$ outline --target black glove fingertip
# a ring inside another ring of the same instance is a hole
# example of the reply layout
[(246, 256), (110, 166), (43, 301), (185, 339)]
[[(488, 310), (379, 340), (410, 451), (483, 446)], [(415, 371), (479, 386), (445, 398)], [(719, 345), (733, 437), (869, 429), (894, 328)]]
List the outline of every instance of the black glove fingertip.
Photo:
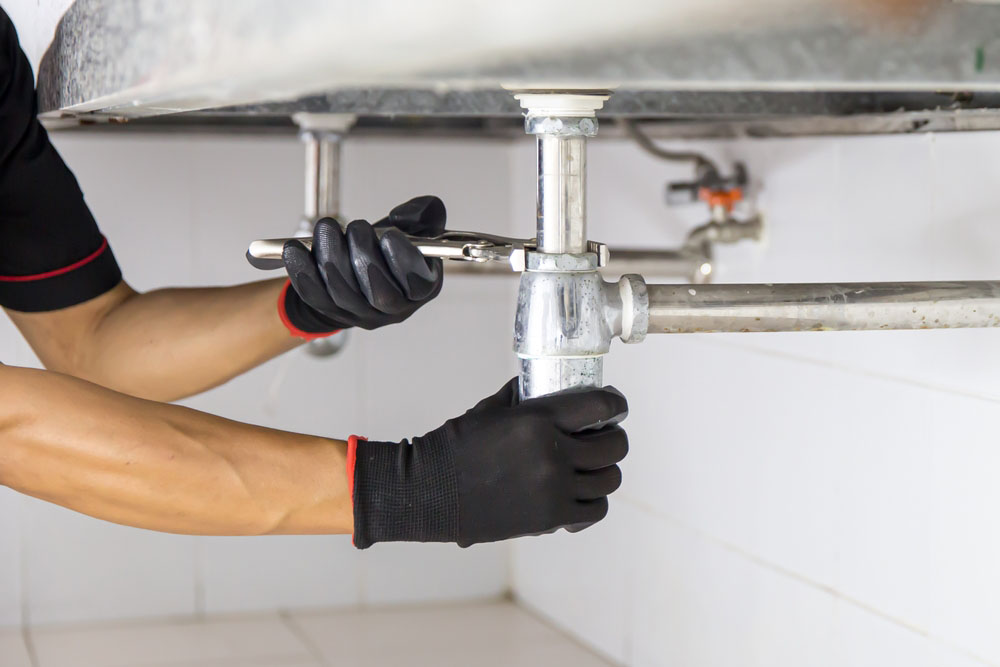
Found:
[(380, 262), (384, 263), (378, 245), (378, 240), (372, 226), (364, 220), (355, 220), (348, 224), (345, 234), (349, 250), (351, 266), (358, 285), (361, 291), (374, 307), (376, 299), (370, 279), (370, 268), (373, 264), (377, 266)]
[(282, 251), (282, 260), (295, 291), (302, 295), (303, 289), (307, 287), (318, 286), (322, 284), (315, 262), (311, 253), (299, 240), (291, 239), (285, 242)]
[(437, 259), (427, 260), (437, 264), (437, 275), (436, 279), (429, 281), (412, 273), (407, 276), (406, 287), (409, 298), (413, 301), (423, 303), (430, 301), (440, 293), (443, 285), (441, 260)]
[(343, 230), (338, 222), (331, 218), (323, 218), (315, 224), (313, 236), (313, 254), (320, 269), (321, 275), (328, 284), (333, 280), (329, 270), (334, 269), (349, 288), (358, 291), (357, 285), (346, 238)]
[(312, 255), (300, 241), (292, 239), (286, 242), (283, 248), (282, 257), (292, 286), (285, 294), (282, 309), (289, 321), (296, 329), (310, 333), (328, 332), (344, 326), (324, 314), (336, 309), (325, 288)]
[(393, 208), (385, 220), (389, 225), (401, 229), (404, 233), (421, 236), (431, 237), (440, 235), (445, 230), (447, 214), (445, 206), (441, 199), (432, 195), (424, 195), (412, 198), (408, 201)]
[(400, 284), (407, 298), (412, 301), (424, 301), (439, 291), (442, 280), (443, 267), (440, 259), (429, 260), (423, 256), (415, 245), (398, 229), (390, 229), (383, 234), (380, 240), (380, 249), (388, 267), (396, 281)]

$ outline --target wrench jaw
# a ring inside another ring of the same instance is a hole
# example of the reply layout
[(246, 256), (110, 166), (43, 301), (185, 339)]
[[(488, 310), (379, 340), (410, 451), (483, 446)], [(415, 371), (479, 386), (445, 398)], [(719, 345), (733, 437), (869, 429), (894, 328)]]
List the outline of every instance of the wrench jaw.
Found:
[[(536, 239), (523, 239), (500, 236), (487, 233), (449, 230), (437, 237), (407, 237), (425, 257), (480, 263), (495, 261), (507, 263), (515, 273), (526, 270), (526, 253), (537, 251)], [(282, 268), (282, 250), (288, 238), (254, 240), (250, 243), (247, 253), (247, 260), (257, 268), (266, 270)], [(610, 254), (606, 244), (590, 241), (588, 245), (588, 251), (596, 254), (598, 267), (606, 265)], [(305, 237), (296, 239), (308, 249), (312, 247), (312, 238)], [(381, 234), (385, 230), (379, 229), (376, 233)]]

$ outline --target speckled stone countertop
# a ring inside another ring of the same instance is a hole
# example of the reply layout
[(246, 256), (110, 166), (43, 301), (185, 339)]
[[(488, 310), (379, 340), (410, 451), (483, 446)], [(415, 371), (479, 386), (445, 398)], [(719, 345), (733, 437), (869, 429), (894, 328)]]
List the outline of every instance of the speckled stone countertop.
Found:
[[(612, 8), (596, 0), (544, 3), (515, 0), (484, 10), (482, 3), (369, 1), (277, 0), (77, 0), (62, 19), (39, 69), (38, 88), (43, 115), (136, 117), (230, 107), (237, 113), (312, 111), (458, 116), (517, 115), (519, 106), (501, 86), (577, 88), (617, 87), (604, 115), (674, 116), (751, 113), (838, 114), (886, 104), (885, 92), (924, 93), (923, 105), (934, 104), (933, 91), (1000, 92), (1000, 5), (952, 4), (894, 31), (876, 29), (815, 9), (812, 0), (763, 0), (744, 21), (731, 18), (745, 4), (730, 0), (714, 3), (680, 0), (676, 3), (625, 1)], [(729, 11), (724, 25), (703, 8)], [(571, 16), (557, 13), (567, 7), (577, 8)]]

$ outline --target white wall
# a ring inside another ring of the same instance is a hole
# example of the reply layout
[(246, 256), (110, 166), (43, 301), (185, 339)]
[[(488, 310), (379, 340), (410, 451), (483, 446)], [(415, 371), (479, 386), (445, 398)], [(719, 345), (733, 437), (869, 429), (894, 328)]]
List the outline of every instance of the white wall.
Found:
[[(448, 545), (381, 545), (359, 554), (345, 537), (194, 538), (164, 535), (111, 525), (3, 490), (0, 502), (0, 625), (297, 607), (388, 603), (495, 596), (506, 590), (507, 546), (491, 545), (464, 550)], [(75, 173), (130, 282), (141, 290), (166, 285), (226, 284), (262, 278), (243, 258), (250, 239), (291, 233), (301, 215), (303, 148), (295, 137), (274, 138), (60, 134), (54, 141)], [(515, 372), (509, 342), (515, 280), (472, 277), (449, 281), (433, 311), (420, 311), (404, 326), (373, 332), (354, 331), (342, 355), (322, 361), (294, 351), (186, 404), (228, 417), (279, 428), (336, 436), (359, 432), (375, 439), (398, 439), (424, 433), (496, 389)], [(344, 211), (359, 217), (381, 217), (391, 206), (418, 194), (435, 192), (446, 200), (454, 224), (508, 232), (507, 144), (352, 141), (344, 148)], [(6, 319), (0, 327), (0, 360), (34, 366), (36, 359)]]
[(68, 7), (72, 4), (73, 0), (3, 0), (0, 5), (8, 14), (14, 22), (22, 49), (27, 55), (36, 74), (38, 65), (53, 36), (59, 20)]
[[(953, 331), (655, 336), (638, 346), (617, 346), (606, 361), (606, 379), (629, 396), (631, 451), (607, 521), (581, 534), (520, 540), (514, 549), (513, 576), (517, 597), (609, 656), (632, 665), (949, 665), (1000, 664), (1000, 443), (1000, 346), (997, 331)], [(840, 281), (996, 278), (1000, 273), (1000, 229), (996, 224), (999, 133), (780, 140), (708, 144), (712, 154), (746, 160), (755, 179), (764, 182), (758, 203), (768, 216), (768, 240), (763, 246), (742, 245), (719, 252), (719, 281)], [(684, 176), (684, 170), (637, 154), (631, 146), (606, 141), (591, 146), (591, 237), (647, 244), (676, 236), (691, 213), (664, 209), (660, 199), (664, 181)], [(515, 207), (530, 201), (531, 179), (517, 174)], [(531, 162), (530, 148), (519, 159)]]

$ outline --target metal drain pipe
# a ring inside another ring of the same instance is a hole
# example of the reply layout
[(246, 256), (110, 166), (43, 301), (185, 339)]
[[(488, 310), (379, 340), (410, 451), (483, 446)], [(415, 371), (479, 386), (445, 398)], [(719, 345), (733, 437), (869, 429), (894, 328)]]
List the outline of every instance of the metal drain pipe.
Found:
[(596, 110), (602, 107), (608, 95), (563, 93), (523, 93), (516, 96), (526, 110), (525, 131), (536, 136), (537, 153), (536, 250), (525, 254), (525, 269), (521, 276), (514, 330), (514, 350), (520, 362), (520, 394), (522, 398), (532, 398), (574, 388), (602, 386), (603, 382), (603, 357), (609, 349), (610, 333), (597, 255), (588, 251), (586, 216), (586, 141), (597, 133)]
[(1000, 281), (951, 282), (673, 285), (648, 285), (648, 333), (771, 332), (923, 329), (1000, 327)]
[[(293, 121), (300, 127), (300, 137), (305, 147), (305, 169), (304, 214), (295, 233), (296, 237), (312, 237), (314, 225), (320, 218), (327, 217), (338, 218), (341, 212), (340, 185), (341, 144), (344, 137), (355, 121), (354, 115), (315, 113), (298, 113), (293, 116)], [(348, 334), (345, 330), (331, 336), (310, 341), (304, 346), (307, 353), (317, 357), (329, 357), (338, 353), (346, 343)]]

